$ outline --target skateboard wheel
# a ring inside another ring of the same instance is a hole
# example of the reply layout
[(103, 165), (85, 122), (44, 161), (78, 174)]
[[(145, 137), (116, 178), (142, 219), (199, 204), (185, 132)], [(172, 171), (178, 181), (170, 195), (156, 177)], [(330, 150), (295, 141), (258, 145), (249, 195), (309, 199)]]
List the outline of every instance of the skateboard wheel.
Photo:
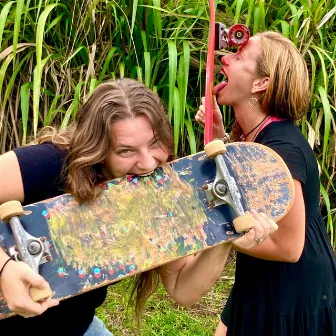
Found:
[(53, 294), (49, 285), (49, 283), (46, 289), (40, 289), (33, 287), (32, 286), (29, 290), (30, 292), (30, 296), (34, 302), (39, 302), (43, 301), (48, 298), (52, 296)]
[(9, 221), (9, 219), (15, 216), (22, 216), (24, 213), (23, 207), (19, 201), (8, 201), (10, 202), (3, 203), (0, 207), (0, 217), (2, 221)]
[(208, 158), (213, 158), (218, 155), (221, 154), (225, 154), (226, 152), (226, 147), (223, 141), (221, 140), (215, 140), (213, 141), (208, 143), (204, 148), (206, 154)]
[(254, 227), (256, 222), (255, 218), (250, 214), (245, 214), (238, 217), (233, 220), (233, 224), (237, 233), (241, 233), (242, 232), (247, 231)]

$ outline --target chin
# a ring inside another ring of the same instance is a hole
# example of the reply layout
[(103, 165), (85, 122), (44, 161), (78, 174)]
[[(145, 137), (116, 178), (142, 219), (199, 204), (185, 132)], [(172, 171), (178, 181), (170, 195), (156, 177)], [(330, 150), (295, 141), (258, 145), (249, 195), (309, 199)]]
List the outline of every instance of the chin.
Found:
[(218, 95), (217, 95), (217, 103), (220, 105), (230, 105), (230, 103), (225, 99), (226, 98)]

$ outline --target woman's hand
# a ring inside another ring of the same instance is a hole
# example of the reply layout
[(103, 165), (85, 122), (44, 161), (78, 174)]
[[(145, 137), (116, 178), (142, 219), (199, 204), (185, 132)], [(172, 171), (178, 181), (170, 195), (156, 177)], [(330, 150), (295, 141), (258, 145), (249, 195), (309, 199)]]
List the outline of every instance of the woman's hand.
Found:
[(10, 261), (5, 267), (0, 278), (0, 288), (10, 310), (26, 318), (40, 315), (49, 308), (59, 304), (58, 300), (49, 298), (40, 303), (33, 301), (29, 294), (29, 287), (35, 287), (41, 289), (45, 289), (48, 285), (46, 281), (29, 266), (23, 262)]
[[(223, 119), (222, 114), (216, 101), (215, 97), (213, 97), (213, 138), (223, 138), (225, 135), (225, 131), (223, 123)], [(201, 104), (195, 116), (195, 120), (204, 128), (205, 124), (205, 97), (202, 97), (201, 102)]]
[(255, 210), (251, 210), (250, 212), (255, 219), (256, 219), (256, 223), (255, 227), (241, 237), (237, 239), (232, 242), (233, 248), (238, 247), (244, 249), (249, 249), (259, 245), (272, 234), (278, 229), (278, 225), (270, 218), (266, 214), (256, 212)]

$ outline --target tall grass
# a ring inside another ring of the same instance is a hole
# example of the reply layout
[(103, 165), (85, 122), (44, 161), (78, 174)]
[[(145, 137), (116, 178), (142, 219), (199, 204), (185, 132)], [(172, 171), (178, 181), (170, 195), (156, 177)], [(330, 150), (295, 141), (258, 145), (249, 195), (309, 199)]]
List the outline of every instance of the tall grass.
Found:
[[(202, 0), (146, 0), (25, 0), (0, 2), (0, 147), (2, 153), (14, 147), (25, 144), (44, 125), (58, 125), (64, 128), (75, 117), (80, 105), (99, 83), (109, 78), (130, 77), (140, 80), (160, 94), (165, 102), (170, 120), (173, 126), (176, 145), (175, 152), (179, 155), (186, 155), (202, 149), (202, 131), (192, 120), (204, 91), (205, 64), (209, 16), (208, 11), (208, 1)], [(254, 34), (265, 29), (278, 30), (295, 42), (307, 61), (311, 77), (312, 101), (310, 112), (299, 126), (316, 154), (321, 173), (321, 199), (323, 200), (328, 231), (334, 245), (336, 240), (336, 199), (335, 194), (336, 140), (335, 103), (336, 99), (335, 72), (336, 37), (335, 22), (336, 2), (328, 0), (289, 0), (258, 1), (246, 0), (217, 0), (217, 20), (229, 25), (237, 22), (246, 23)], [(225, 108), (224, 121), (230, 127), (233, 115), (231, 109)]]

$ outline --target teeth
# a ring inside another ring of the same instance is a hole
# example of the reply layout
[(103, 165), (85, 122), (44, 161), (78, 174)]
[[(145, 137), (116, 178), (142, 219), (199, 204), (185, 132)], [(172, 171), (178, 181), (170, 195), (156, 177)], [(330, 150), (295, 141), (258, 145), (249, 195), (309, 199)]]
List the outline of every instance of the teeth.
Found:
[(152, 174), (154, 170), (151, 171), (143, 174), (137, 174), (142, 177), (147, 176)]

